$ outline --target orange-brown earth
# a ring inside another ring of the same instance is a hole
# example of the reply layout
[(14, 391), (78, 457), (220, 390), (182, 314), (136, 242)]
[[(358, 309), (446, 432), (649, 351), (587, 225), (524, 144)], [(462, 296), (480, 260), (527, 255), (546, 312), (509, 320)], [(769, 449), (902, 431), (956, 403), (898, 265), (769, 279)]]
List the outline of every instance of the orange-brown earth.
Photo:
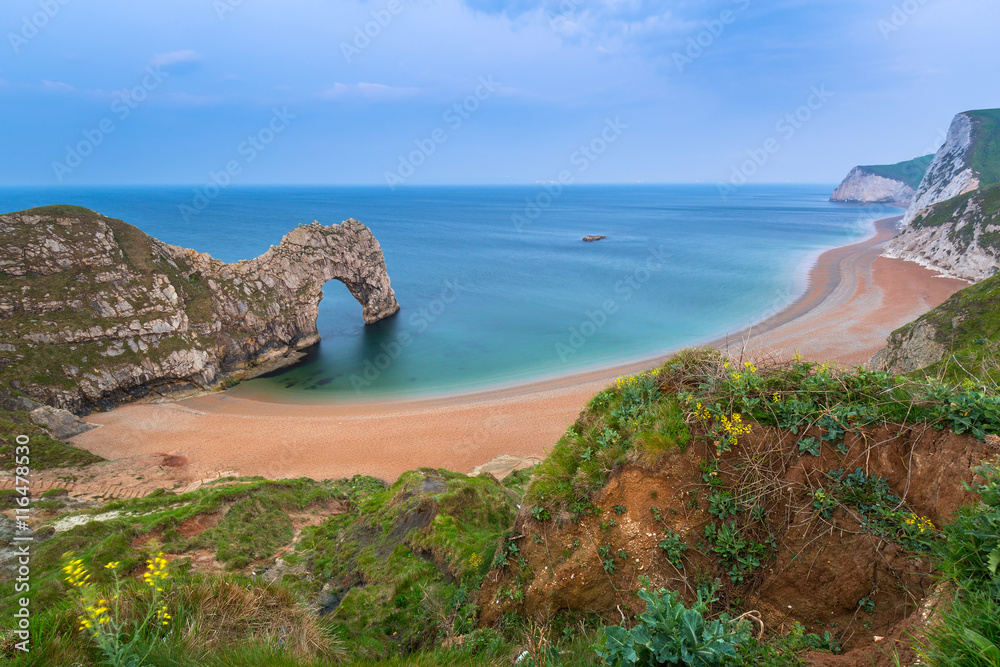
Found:
[[(885, 478), (916, 515), (929, 517), (938, 527), (972, 498), (961, 482), (971, 482), (974, 468), (996, 450), (972, 438), (921, 426), (889, 426), (847, 435), (846, 456), (824, 445), (821, 457), (799, 456), (797, 442), (803, 436), (759, 426), (721, 459), (718, 476), (739, 495), (759, 501), (766, 511), (768, 529), (750, 529), (762, 543), (772, 534), (775, 546), (769, 558), (741, 584), (733, 584), (704, 539), (704, 528), (717, 519), (708, 512), (710, 488), (698, 463), (708, 455), (705, 438), (697, 438), (685, 453), (636, 456), (635, 462), (615, 472), (593, 501), (600, 511), (575, 522), (566, 515), (542, 522), (533, 519), (528, 507), (522, 510), (512, 531), (519, 553), (506, 568), (490, 571), (480, 594), (483, 624), (494, 623), (506, 610), (546, 619), (562, 610), (595, 611), (612, 623), (645, 610), (633, 593), (647, 578), (652, 586), (680, 590), (690, 602), (698, 584), (718, 578), (724, 583), (716, 596), (740, 609), (758, 611), (768, 633), (789, 631), (795, 621), (816, 633), (830, 632), (848, 652), (842, 656), (814, 655), (821, 665), (888, 664), (893, 650), (908, 651), (906, 624), (920, 626), (912, 615), (930, 595), (936, 582), (929, 560), (904, 550), (897, 543), (863, 530), (857, 514), (839, 508), (826, 520), (814, 509), (809, 491), (829, 484), (824, 474), (831, 469), (862, 470)], [(672, 565), (659, 545), (670, 529), (679, 535), (688, 547), (681, 570)], [(864, 597), (875, 603), (872, 613), (858, 607)]]

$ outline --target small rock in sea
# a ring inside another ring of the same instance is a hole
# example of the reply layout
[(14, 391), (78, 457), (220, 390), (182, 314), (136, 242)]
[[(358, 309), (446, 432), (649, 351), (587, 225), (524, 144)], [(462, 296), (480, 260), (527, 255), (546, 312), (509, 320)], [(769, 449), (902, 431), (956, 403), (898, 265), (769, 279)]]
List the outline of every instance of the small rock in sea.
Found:
[(592, 242), (600, 240), (607, 238), (605, 235), (588, 235), (581, 239), (585, 242)]

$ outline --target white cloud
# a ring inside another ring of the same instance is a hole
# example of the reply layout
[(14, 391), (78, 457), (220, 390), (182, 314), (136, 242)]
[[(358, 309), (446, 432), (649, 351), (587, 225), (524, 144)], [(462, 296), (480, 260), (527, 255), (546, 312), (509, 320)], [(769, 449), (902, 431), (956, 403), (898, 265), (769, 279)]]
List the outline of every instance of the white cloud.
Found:
[(70, 93), (76, 92), (76, 89), (72, 86), (63, 82), (46, 80), (42, 80), (41, 84), (43, 89), (51, 92)]
[(177, 92), (168, 92), (163, 94), (162, 98), (166, 103), (178, 106), (187, 106), (187, 107), (212, 105), (221, 103), (223, 99), (217, 96), (199, 95), (179, 91)]
[(188, 49), (153, 55), (151, 63), (155, 66), (168, 70), (190, 70), (196, 68), (204, 58), (199, 52)]
[(353, 97), (367, 99), (373, 101), (387, 101), (411, 97), (421, 92), (419, 88), (411, 87), (393, 87), (382, 84), (362, 82), (355, 84), (344, 84), (338, 82), (331, 88), (321, 92), (319, 96), (324, 99), (339, 99)]

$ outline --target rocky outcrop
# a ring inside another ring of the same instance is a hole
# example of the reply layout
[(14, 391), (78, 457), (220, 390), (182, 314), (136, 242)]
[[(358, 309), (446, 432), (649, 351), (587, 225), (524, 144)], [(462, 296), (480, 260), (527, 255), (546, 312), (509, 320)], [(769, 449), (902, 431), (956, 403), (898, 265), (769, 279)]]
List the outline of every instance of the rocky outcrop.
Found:
[(0, 392), (0, 410), (8, 412), (25, 411), (32, 422), (48, 430), (52, 437), (60, 441), (99, 427), (96, 425), (87, 423), (69, 411), (42, 404), (24, 396), (15, 396), (5, 392)]
[(155, 391), (211, 387), (228, 378), (238, 378), (296, 360), (296, 352), (319, 341), (316, 322), (323, 284), (332, 279), (342, 281), (363, 306), (363, 318), (370, 324), (398, 311), (380, 246), (367, 227), (354, 219), (328, 227), (315, 223), (298, 227), (260, 257), (228, 265), (203, 253), (162, 243), (132, 226), (79, 207), (48, 207), (0, 216), (0, 382), (49, 405), (83, 414)]
[(915, 190), (901, 181), (887, 178), (871, 173), (861, 166), (853, 168), (831, 196), (830, 200), (836, 202), (875, 203), (886, 203), (907, 206), (911, 203), (915, 194)]
[(1000, 275), (996, 275), (957, 292), (943, 303), (912, 322), (891, 333), (886, 346), (871, 359), (870, 364), (875, 370), (885, 370), (899, 374), (934, 367), (934, 373), (943, 372), (942, 366), (956, 366), (963, 374), (984, 377), (994, 372), (996, 355), (1000, 352), (1000, 332), (997, 325), (997, 304), (1000, 300)]
[(981, 186), (997, 182), (998, 178), (994, 168), (997, 158), (995, 146), (1000, 110), (984, 110), (959, 113), (953, 120), (945, 142), (937, 152), (919, 188), (902, 221), (903, 226), (910, 224), (920, 212), (929, 207), (957, 196), (973, 191)]
[(944, 359), (947, 353), (947, 347), (938, 341), (940, 333), (933, 323), (919, 320), (890, 334), (887, 346), (875, 354), (870, 361), (872, 368), (891, 372), (895, 374), (905, 374), (931, 365)]
[(993, 275), (1000, 267), (1000, 185), (993, 185), (939, 203), (921, 211), (905, 229), (887, 244), (883, 254), (890, 257), (913, 261), (951, 277), (977, 282)]
[(933, 156), (926, 156), (892, 165), (880, 165), (858, 166), (851, 170), (847, 176), (833, 193), (830, 200), (836, 202), (846, 202), (870, 204), (875, 203), (893, 204), (902, 207), (908, 207), (916, 195), (916, 191)]

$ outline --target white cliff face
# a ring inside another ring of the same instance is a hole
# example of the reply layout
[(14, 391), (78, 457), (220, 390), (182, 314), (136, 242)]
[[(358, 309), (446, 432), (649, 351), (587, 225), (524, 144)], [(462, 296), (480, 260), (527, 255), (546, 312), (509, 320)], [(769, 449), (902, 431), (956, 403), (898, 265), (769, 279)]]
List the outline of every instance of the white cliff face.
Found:
[(992, 276), (1000, 267), (1000, 213), (989, 213), (996, 210), (996, 200), (1000, 198), (1000, 189), (989, 187), (925, 209), (915, 217), (912, 223), (886, 245), (884, 256), (916, 262), (950, 277), (976, 282)]
[(877, 203), (884, 203), (895, 204), (906, 207), (910, 205), (916, 194), (915, 190), (902, 181), (886, 178), (871, 172), (860, 166), (854, 168), (834, 192), (830, 200), (836, 202)]
[(909, 225), (919, 212), (933, 205), (977, 189), (980, 184), (978, 175), (969, 165), (973, 140), (974, 122), (970, 116), (963, 113), (956, 116), (951, 124), (945, 144), (939, 149), (901, 223), (904, 226)]

